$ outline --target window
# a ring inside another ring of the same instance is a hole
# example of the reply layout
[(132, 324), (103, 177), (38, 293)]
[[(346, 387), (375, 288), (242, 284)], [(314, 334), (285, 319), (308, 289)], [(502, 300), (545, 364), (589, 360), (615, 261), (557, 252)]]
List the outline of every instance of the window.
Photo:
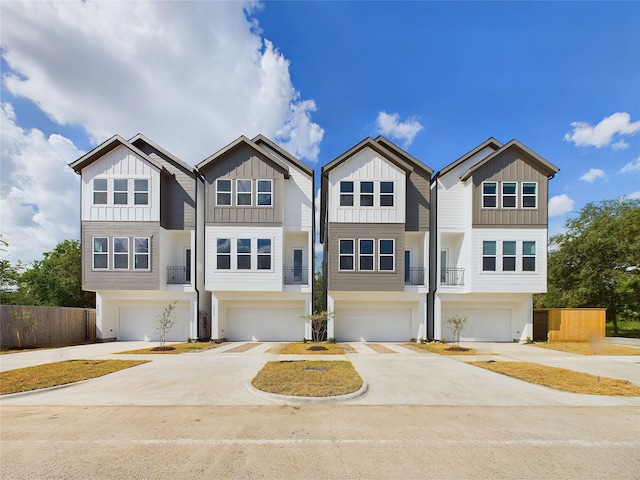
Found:
[(516, 208), (517, 186), (517, 182), (502, 182), (502, 208)]
[(483, 271), (496, 271), (496, 241), (483, 241)]
[(502, 262), (503, 260), (502, 271), (516, 271), (516, 241), (504, 241), (502, 245), (503, 249), (503, 255)]
[(113, 263), (114, 261), (113, 269), (129, 269), (129, 238), (123, 237), (115, 237), (113, 240)]
[(257, 239), (257, 270), (271, 270), (271, 239)]
[(380, 184), (380, 206), (394, 206), (394, 183), (390, 181), (381, 181)]
[(483, 192), (483, 199), (482, 204), (483, 208), (497, 208), (497, 182), (483, 182), (482, 186)]
[(374, 202), (374, 182), (360, 182), (360, 206), (373, 206)]
[(354, 240), (350, 239), (339, 239), (339, 270), (346, 271), (350, 271), (354, 270)]
[(134, 205), (148, 205), (148, 179), (134, 179)]
[(258, 206), (272, 206), (272, 180), (257, 180), (257, 202)]
[(251, 269), (251, 239), (237, 239), (236, 246), (237, 244), (237, 270), (246, 270)]
[(108, 269), (108, 261), (109, 251), (108, 247), (109, 245), (108, 238), (104, 237), (93, 237), (93, 269)]
[(236, 206), (252, 206), (252, 180), (242, 180), (238, 179), (236, 182), (236, 193), (237, 197)]
[(378, 264), (378, 269), (381, 271), (394, 271), (395, 267), (394, 262), (394, 239), (379, 239)]
[(522, 264), (522, 271), (527, 271), (531, 272), (536, 271), (536, 241), (523, 241)]
[(107, 179), (93, 179), (93, 204), (107, 204)]
[(150, 252), (149, 247), (150, 239), (143, 237), (136, 237), (133, 239), (134, 245), (134, 270), (148, 270), (150, 265), (149, 258), (149, 254)]
[(216, 182), (216, 205), (221, 206), (230, 206), (232, 197), (231, 188), (232, 183), (230, 179), (218, 179)]
[(353, 200), (354, 194), (354, 182), (350, 181), (341, 181), (340, 184), (340, 206), (353, 206), (354, 204)]
[(217, 269), (222, 270), (229, 270), (231, 267), (231, 241), (227, 237), (222, 239), (217, 239)]
[(116, 205), (126, 205), (128, 202), (128, 179), (114, 179), (113, 183), (114, 189), (114, 199), (113, 203)]
[(531, 182), (523, 182), (522, 187), (522, 208), (537, 208), (537, 183)]
[(364, 271), (374, 271), (374, 240), (364, 239), (365, 240), (360, 239), (359, 242), (359, 270)]

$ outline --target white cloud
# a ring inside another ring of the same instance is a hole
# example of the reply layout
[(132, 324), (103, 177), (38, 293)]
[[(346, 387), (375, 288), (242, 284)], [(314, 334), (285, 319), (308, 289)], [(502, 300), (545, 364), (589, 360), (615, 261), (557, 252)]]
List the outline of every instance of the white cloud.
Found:
[(403, 122), (400, 121), (400, 117), (398, 113), (388, 114), (382, 110), (378, 115), (376, 122), (378, 133), (382, 135), (391, 137), (393, 139), (402, 141), (402, 147), (407, 148), (412, 142), (417, 133), (424, 128), (415, 118), (410, 118)]
[(96, 144), (116, 133), (129, 138), (140, 131), (190, 164), (195, 164), (242, 134), (250, 137), (260, 132), (283, 145), (293, 154), (315, 162), (324, 131), (310, 119), (316, 107), (313, 100), (303, 99), (290, 80), (288, 61), (261, 33), (253, 14), (258, 4), (243, 2), (2, 2), (2, 55), (15, 74), (4, 75), (5, 85), (13, 95), (33, 100), (55, 123), (82, 126)]
[(620, 170), (620, 173), (626, 173), (634, 171), (640, 171), (640, 155), (636, 160), (628, 163)]
[(548, 206), (548, 216), (553, 217), (562, 215), (572, 211), (574, 207), (574, 200), (565, 194), (561, 194), (550, 198)]
[[(632, 135), (640, 131), (640, 121), (632, 122), (629, 114), (625, 112), (617, 112), (605, 118), (596, 125), (592, 125), (586, 122), (572, 122), (573, 131), (565, 134), (564, 139), (566, 141), (572, 142), (577, 146), (593, 146), (600, 148), (611, 144), (612, 140), (615, 135)], [(614, 144), (614, 149), (626, 148), (626, 142), (621, 140)]]
[(601, 169), (591, 168), (589, 171), (584, 174), (583, 175), (580, 179), (580, 180), (585, 181), (591, 183), (593, 183), (596, 179), (601, 178), (603, 179), (607, 177), (606, 173), (602, 170)]
[(52, 250), (59, 241), (66, 239), (79, 239), (80, 227), (79, 206), (80, 178), (66, 165), (83, 154), (67, 138), (57, 135), (44, 136), (40, 130), (34, 129), (27, 131), (17, 125), (12, 105), (4, 103), (0, 115), (2, 152), (1, 157), (2, 181), (0, 192), (0, 230), (9, 247), (10, 261), (15, 264), (19, 260), (29, 263), (42, 257), (43, 252)]
[(625, 198), (630, 199), (640, 199), (640, 191), (635, 191), (637, 192), (633, 192), (630, 194), (625, 196)]
[(623, 150), (629, 147), (629, 145), (625, 140), (621, 139), (620, 140), (616, 142), (611, 145), (612, 149), (615, 151)]

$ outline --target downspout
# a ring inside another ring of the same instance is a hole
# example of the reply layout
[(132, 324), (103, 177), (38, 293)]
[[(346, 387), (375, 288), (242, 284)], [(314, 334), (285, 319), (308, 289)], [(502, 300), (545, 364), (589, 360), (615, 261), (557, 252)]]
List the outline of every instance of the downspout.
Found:
[(315, 296), (316, 292), (315, 271), (316, 266), (315, 243), (316, 228), (315, 221), (315, 169), (312, 172), (312, 214), (313, 212), (312, 221), (312, 261), (313, 269), (311, 281), (312, 298), (311, 299), (311, 312), (307, 312), (310, 314), (315, 314)]
[(429, 341), (434, 340), (435, 308), (435, 295), (437, 290), (439, 257), (437, 250), (438, 241), (437, 218), (438, 214), (437, 201), (437, 186), (438, 172), (432, 180), (430, 187), (430, 212), (429, 257), (429, 289), (427, 295), (427, 329), (426, 336)]

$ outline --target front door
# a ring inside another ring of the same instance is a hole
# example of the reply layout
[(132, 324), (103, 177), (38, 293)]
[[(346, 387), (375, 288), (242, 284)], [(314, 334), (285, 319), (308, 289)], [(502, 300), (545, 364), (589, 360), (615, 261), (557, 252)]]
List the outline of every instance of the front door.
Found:
[(303, 249), (293, 249), (293, 280), (294, 284), (303, 284), (303, 268)]

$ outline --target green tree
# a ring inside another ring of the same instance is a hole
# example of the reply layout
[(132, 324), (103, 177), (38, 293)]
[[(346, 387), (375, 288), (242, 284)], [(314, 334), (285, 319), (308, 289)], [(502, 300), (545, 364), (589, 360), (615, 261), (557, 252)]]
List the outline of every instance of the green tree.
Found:
[(550, 251), (548, 265), (548, 291), (539, 303), (546, 307), (607, 307), (607, 320), (613, 322), (614, 332), (618, 333), (617, 319), (638, 318), (640, 309), (640, 200), (623, 199), (617, 200), (607, 200), (597, 203), (589, 203), (579, 213), (577, 217), (566, 221), (566, 232), (550, 238)]

